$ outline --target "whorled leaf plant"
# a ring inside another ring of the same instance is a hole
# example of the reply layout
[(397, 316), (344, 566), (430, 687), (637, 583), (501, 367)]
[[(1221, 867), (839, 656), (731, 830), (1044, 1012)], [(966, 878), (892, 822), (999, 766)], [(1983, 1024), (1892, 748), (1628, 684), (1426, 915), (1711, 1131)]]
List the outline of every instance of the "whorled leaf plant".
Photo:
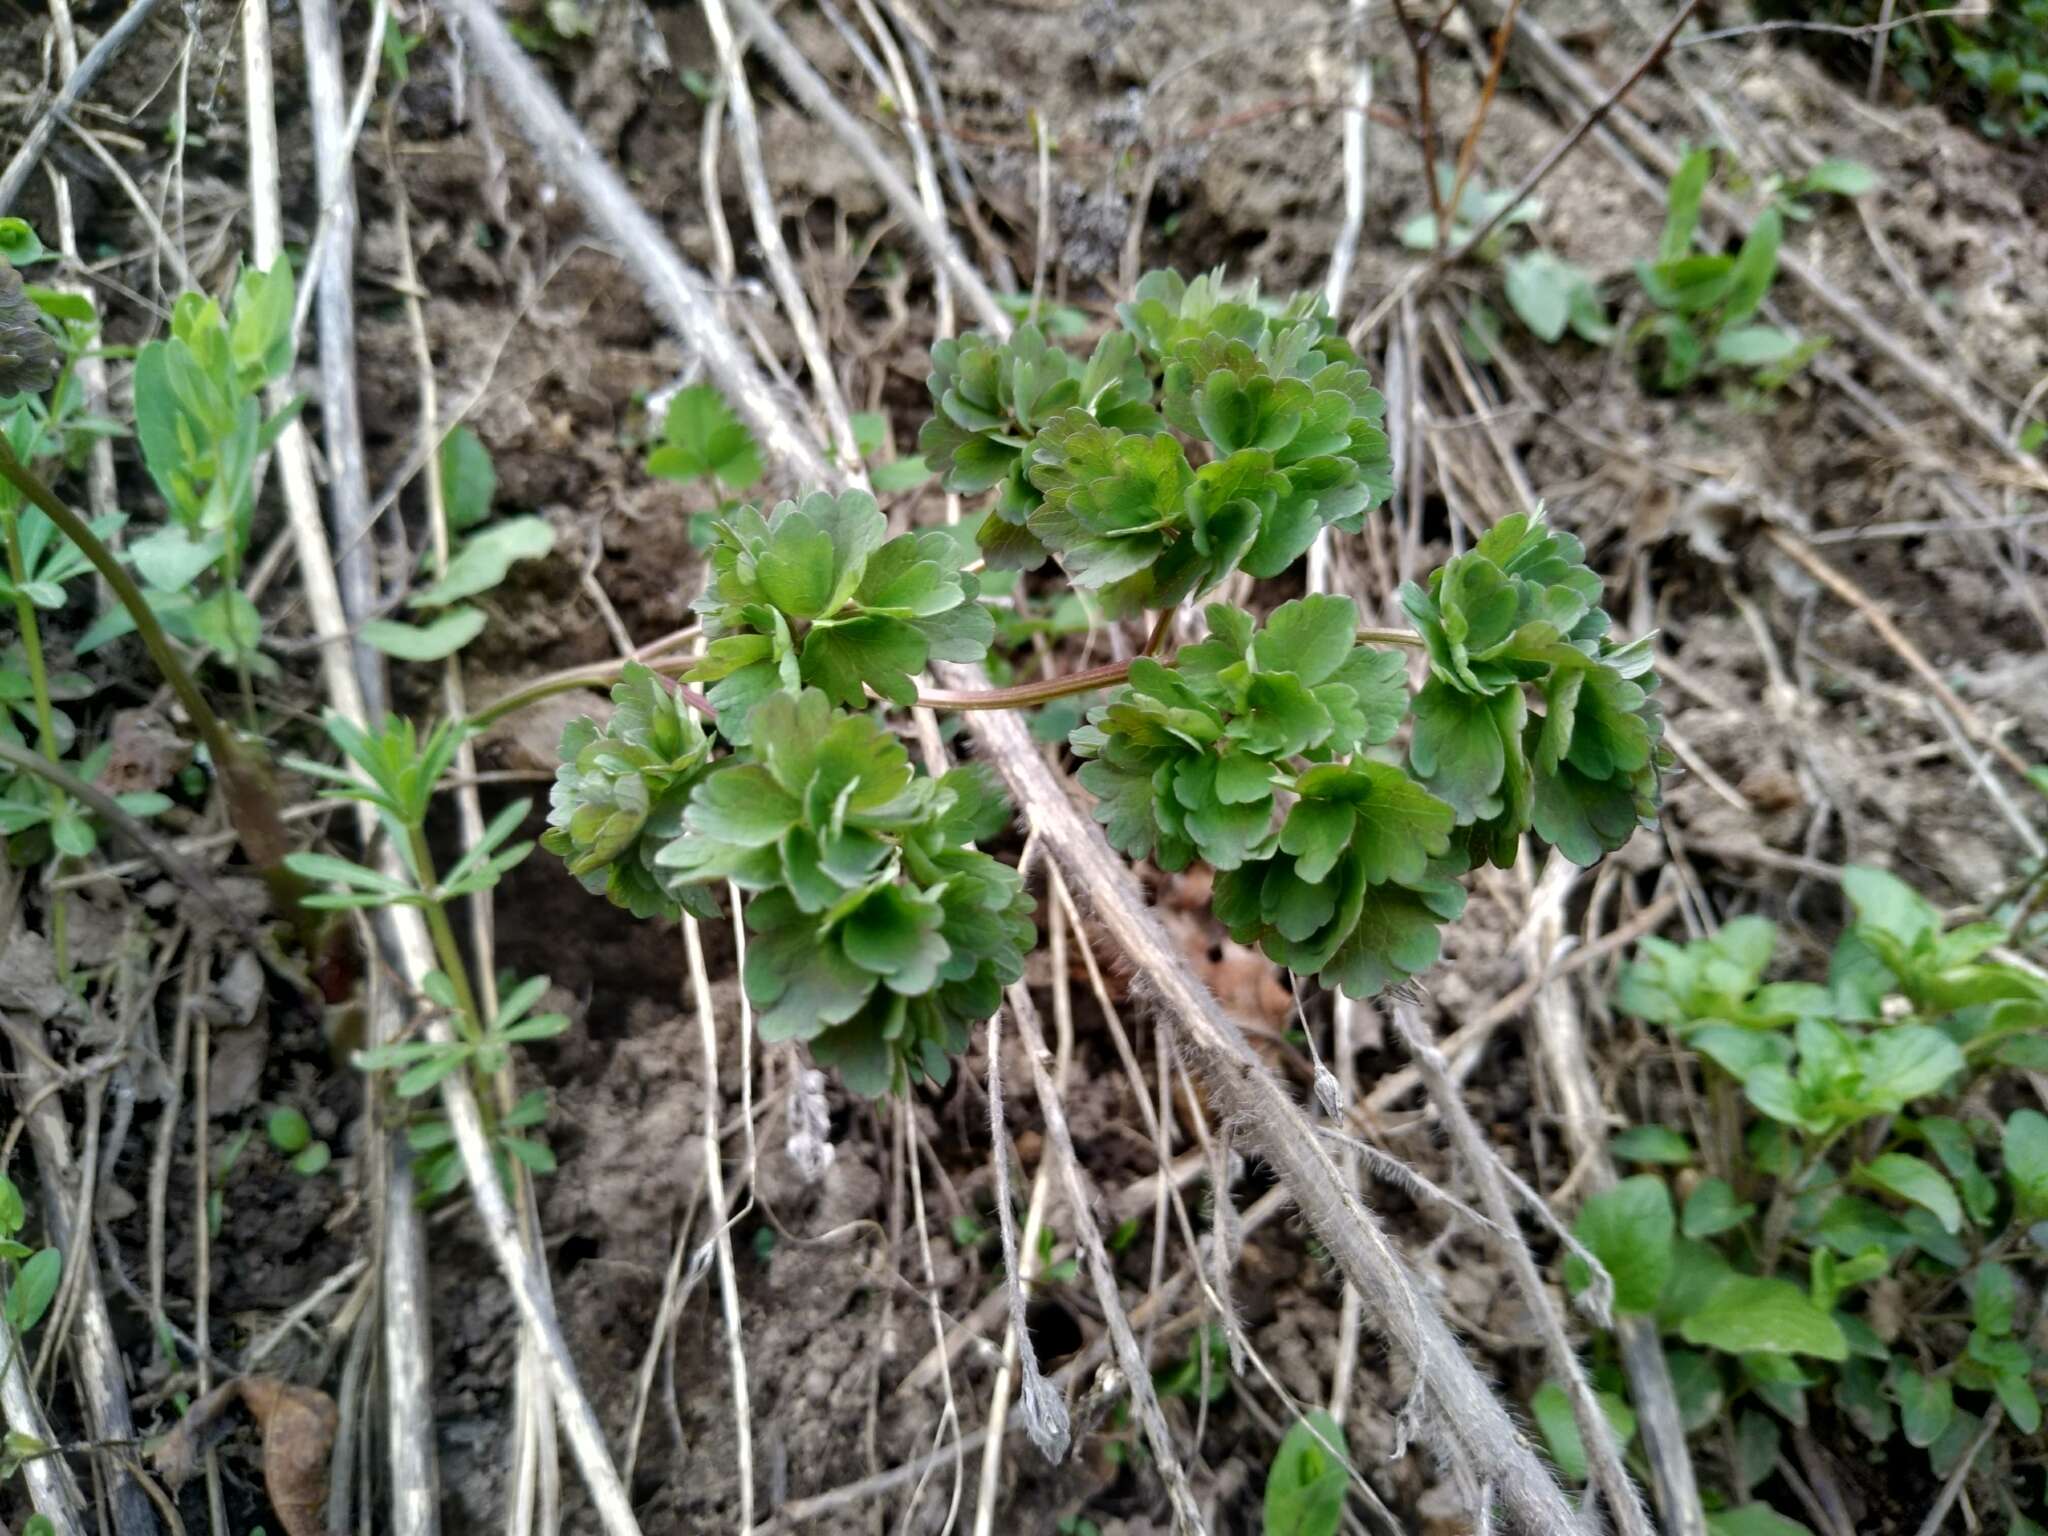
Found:
[[(867, 1095), (946, 1077), (972, 1026), (991, 1014), (1037, 938), (1019, 874), (975, 847), (1003, 833), (1009, 810), (979, 769), (923, 775), (895, 735), (892, 708), (1015, 708), (1110, 688), (1069, 741), (1112, 845), (1171, 871), (1202, 861), (1214, 871), (1217, 917), (1277, 963), (1363, 998), (1427, 969), (1464, 901), (1460, 877), (1479, 863), (1509, 864), (1530, 832), (1581, 864), (1594, 862), (1654, 816), (1665, 755), (1648, 640), (1618, 645), (1580, 544), (1533, 512), (1509, 517), (1403, 597), (1414, 631), (1364, 630), (1350, 598), (1320, 595), (1283, 603), (1261, 623), (1227, 603), (1206, 606), (1207, 639), (1161, 655), (1173, 615), (1235, 574), (1281, 576), (1327, 528), (1350, 533), (1393, 491), (1382, 398), (1315, 298), (1273, 304), (1212, 274), (1190, 281), (1151, 273), (1086, 360), (1027, 325), (1004, 343), (978, 333), (935, 345), (922, 453), (950, 492), (986, 496), (973, 550), (949, 529), (896, 534), (864, 491), (737, 509), (717, 523), (702, 613), (708, 644), (678, 693), (645, 667), (628, 667), (609, 722), (578, 721), (566, 732), (545, 844), (590, 888), (641, 916), (711, 915), (724, 887), (744, 892), (751, 942), (744, 979), (764, 1039), (798, 1039)], [(998, 631), (975, 571), (1032, 570), (1050, 560), (1104, 615), (1154, 617), (1146, 653), (1131, 661), (979, 694), (921, 686), (929, 661), (984, 661)], [(1427, 661), (1412, 696), (1407, 656)]]

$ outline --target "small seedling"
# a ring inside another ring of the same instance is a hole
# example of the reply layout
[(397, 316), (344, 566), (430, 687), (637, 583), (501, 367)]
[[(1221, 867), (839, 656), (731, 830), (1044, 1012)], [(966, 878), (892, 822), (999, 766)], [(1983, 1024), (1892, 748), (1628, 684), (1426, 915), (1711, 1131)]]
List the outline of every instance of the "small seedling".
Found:
[[(531, 804), (516, 800), (497, 813), (470, 849), (443, 874), (436, 869), (425, 831), (429, 809), (470, 726), (444, 721), (421, 738), (410, 723), (389, 717), (380, 731), (371, 735), (330, 711), (325, 728), (354, 771), (310, 761), (294, 762), (299, 770), (328, 782), (325, 797), (363, 802), (375, 809), (398, 861), (398, 874), (318, 852), (295, 852), (287, 862), (297, 874), (328, 888), (306, 899), (316, 910), (410, 906), (422, 911), (440, 966), (422, 978), (425, 1001), (452, 1024), (452, 1038), (397, 1041), (358, 1053), (356, 1063), (361, 1070), (396, 1073), (392, 1091), (402, 1100), (422, 1099), (458, 1070), (467, 1070), (479, 1086), (509, 1068), (514, 1048), (554, 1038), (569, 1026), (563, 1013), (532, 1011), (549, 987), (547, 977), (503, 978), (497, 1008), (486, 1016), (449, 918), (450, 903), (488, 891), (532, 851), (532, 843), (512, 840)], [(554, 1171), (555, 1160), (547, 1145), (520, 1134), (545, 1119), (545, 1095), (529, 1094), (502, 1117), (494, 1113), (491, 1094), (479, 1093), (501, 1174), (509, 1178), (514, 1161), (539, 1174)], [(435, 1198), (460, 1184), (461, 1170), (447, 1121), (422, 1114), (408, 1128), (422, 1200)]]
[(304, 1177), (313, 1177), (326, 1170), (331, 1161), (331, 1150), (325, 1141), (314, 1137), (310, 1126), (303, 1114), (291, 1107), (279, 1107), (266, 1120), (266, 1133), (273, 1146), (288, 1159), (292, 1170)]
[[(1562, 340), (1567, 330), (1593, 346), (1604, 346), (1614, 336), (1607, 309), (1590, 274), (1546, 249), (1510, 250), (1511, 231), (1538, 222), (1546, 209), (1542, 200), (1530, 197), (1510, 207), (1513, 192), (1490, 190), (1481, 178), (1471, 175), (1459, 190), (1455, 166), (1447, 163), (1436, 167), (1440, 199), (1458, 198), (1443, 246), (1462, 248), (1477, 231), (1507, 209), (1473, 253), (1476, 259), (1502, 270), (1507, 305), (1531, 332), (1550, 345)], [(1397, 234), (1403, 246), (1426, 253), (1440, 248), (1436, 215), (1426, 212), (1404, 221)], [(1473, 308), (1466, 344), (1484, 361), (1498, 335), (1499, 318), (1492, 308), (1482, 303)]]
[(1268, 1472), (1263, 1505), (1263, 1536), (1334, 1536), (1341, 1525), (1349, 1478), (1347, 1442), (1342, 1428), (1329, 1413), (1316, 1410), (1294, 1424), (1285, 1435)]
[(1659, 390), (1674, 393), (1710, 373), (1723, 372), (1745, 379), (1762, 393), (1779, 388), (1828, 344), (1825, 337), (1802, 338), (1796, 331), (1754, 320), (1775, 278), (1785, 222), (1812, 216), (1804, 197), (1817, 194), (1860, 196), (1877, 185), (1873, 173), (1853, 161), (1826, 161), (1795, 182), (1773, 177), (1762, 189), (1767, 201), (1735, 255), (1699, 249), (1699, 213), (1716, 164), (1712, 149), (1696, 149), (1685, 155), (1669, 186), (1667, 215), (1655, 260), (1637, 263), (1638, 281), (1656, 312), (1638, 324), (1632, 340), (1650, 344), (1650, 377)]

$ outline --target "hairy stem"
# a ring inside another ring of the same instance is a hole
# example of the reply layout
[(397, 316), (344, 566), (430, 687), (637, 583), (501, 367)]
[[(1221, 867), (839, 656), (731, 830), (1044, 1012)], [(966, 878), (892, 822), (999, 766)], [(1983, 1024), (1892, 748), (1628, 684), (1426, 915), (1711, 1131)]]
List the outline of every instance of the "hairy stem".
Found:
[(289, 910), (297, 909), (300, 883), (281, 866), (289, 846), (273, 783), (262, 755), (234, 738), (210, 707), (129, 572), (83, 520), (15, 455), (10, 444), (0, 435), (0, 475), (54, 521), (60, 531), (85, 554), (133, 618), (139, 636), (209, 751), (226, 792), (229, 813), (246, 854), (264, 873), (275, 897)]

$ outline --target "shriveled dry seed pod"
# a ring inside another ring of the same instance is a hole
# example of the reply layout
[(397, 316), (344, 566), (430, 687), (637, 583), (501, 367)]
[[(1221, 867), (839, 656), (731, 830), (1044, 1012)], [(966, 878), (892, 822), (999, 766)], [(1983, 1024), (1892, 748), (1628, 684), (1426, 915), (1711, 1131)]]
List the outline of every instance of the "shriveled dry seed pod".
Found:
[(203, 1396), (153, 1452), (157, 1471), (174, 1489), (195, 1473), (212, 1429), (232, 1402), (238, 1397), (258, 1424), (262, 1442), (266, 1494), (286, 1536), (322, 1536), (329, 1480), (329, 1461), (338, 1425), (337, 1407), (326, 1393), (267, 1376), (249, 1376), (225, 1384)]
[(0, 396), (24, 393), (40, 393), (54, 385), (59, 369), (59, 354), (55, 342), (40, 322), (39, 311), (26, 295), (19, 275), (4, 258), (0, 258)]

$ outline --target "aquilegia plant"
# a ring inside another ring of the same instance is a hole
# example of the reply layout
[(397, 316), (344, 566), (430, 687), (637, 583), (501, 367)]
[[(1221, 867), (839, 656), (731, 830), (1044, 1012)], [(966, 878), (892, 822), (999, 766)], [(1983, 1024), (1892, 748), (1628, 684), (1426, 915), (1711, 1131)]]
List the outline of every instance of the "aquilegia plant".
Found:
[[(1472, 866), (1510, 863), (1528, 831), (1584, 864), (1619, 846), (1657, 809), (1662, 730), (1648, 641), (1617, 646), (1580, 544), (1533, 513), (1511, 517), (1401, 597), (1416, 630), (1366, 633), (1350, 598), (1316, 595), (1282, 604), (1262, 624), (1225, 603), (1206, 607), (1208, 639), (1161, 656), (1171, 616), (1236, 573), (1278, 577), (1328, 528), (1350, 533), (1393, 492), (1382, 398), (1315, 298), (1270, 305), (1253, 290), (1151, 273), (1085, 362), (1026, 325), (1005, 343), (975, 334), (935, 345), (922, 453), (951, 492), (984, 496), (977, 569), (1027, 572), (1050, 560), (1109, 617), (1156, 616), (1147, 654), (1130, 663), (942, 703), (1007, 708), (1111, 688), (1069, 739), (1097, 816), (1117, 849), (1175, 871), (1199, 860), (1213, 868), (1218, 918), (1277, 963), (1364, 998), (1431, 965)], [(610, 722), (569, 727), (544, 841), (588, 887), (641, 916), (712, 915), (728, 886), (746, 894), (746, 985), (764, 1040), (798, 1040), (866, 1095), (946, 1077), (972, 1026), (990, 1016), (1037, 938), (1020, 876), (974, 846), (1002, 833), (1010, 812), (985, 767), (922, 774), (891, 727), (887, 712), (916, 705), (928, 663), (985, 661), (998, 629), (955, 530), (888, 532), (873, 497), (854, 491), (734, 511), (717, 525), (702, 613), (708, 643), (680, 695), (645, 667), (627, 669)], [(1398, 642), (1427, 656), (1427, 679), (1411, 699), (1405, 656), (1372, 642)]]

